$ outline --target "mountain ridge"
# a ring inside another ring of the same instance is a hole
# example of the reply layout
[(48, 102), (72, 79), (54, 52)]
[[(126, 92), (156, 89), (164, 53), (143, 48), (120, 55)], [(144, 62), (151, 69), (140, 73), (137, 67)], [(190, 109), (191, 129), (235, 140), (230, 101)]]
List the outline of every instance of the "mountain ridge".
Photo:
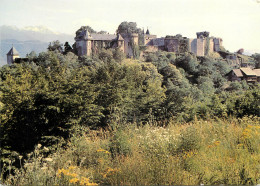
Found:
[(58, 40), (64, 44), (67, 40), (71, 46), (74, 42), (74, 36), (72, 35), (61, 33), (55, 32), (48, 28), (43, 26), (29, 26), (21, 28), (16, 27), (18, 26), (3, 25), (1, 26), (0, 27), (0, 66), (7, 64), (6, 57), (6, 55), (12, 46), (16, 48), (20, 55), (20, 57), (26, 57), (26, 54), (28, 54), (32, 51), (35, 51), (38, 55), (38, 53), (46, 51), (49, 43), (53, 41)]

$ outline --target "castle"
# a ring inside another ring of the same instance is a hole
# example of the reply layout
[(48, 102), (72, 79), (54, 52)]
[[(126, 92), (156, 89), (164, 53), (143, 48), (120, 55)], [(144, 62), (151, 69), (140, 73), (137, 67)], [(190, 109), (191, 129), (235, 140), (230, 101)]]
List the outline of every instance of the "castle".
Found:
[[(198, 56), (205, 56), (211, 53), (217, 52), (221, 51), (222, 43), (222, 38), (210, 37), (208, 32), (197, 32), (197, 38), (188, 38), (178, 34), (175, 36), (168, 36), (159, 38), (158, 39), (156, 35), (152, 35), (148, 29), (145, 33), (143, 29), (141, 34), (136, 33), (132, 33), (104, 34), (90, 33), (87, 29), (83, 29), (76, 33), (75, 42), (77, 56), (82, 56), (86, 55), (89, 56), (98, 52), (102, 48), (118, 48), (125, 53), (127, 57), (134, 57), (136, 48), (134, 47), (138, 46), (143, 49), (140, 54), (145, 53), (161, 51), (173, 52), (178, 53), (189, 52), (193, 53)], [(21, 61), (28, 61), (28, 58), (20, 58), (18, 52), (13, 46), (7, 54), (7, 63), (10, 65), (15, 62), (19, 63)]]
[(197, 32), (197, 38), (191, 38), (183, 37), (179, 34), (175, 36), (168, 36), (159, 38), (155, 35), (151, 35), (149, 30), (147, 29), (146, 33), (139, 34), (135, 33), (119, 33), (115, 35), (109, 34), (103, 34), (89, 33), (88, 29), (83, 29), (81, 32), (77, 33), (75, 38), (77, 53), (79, 57), (85, 55), (89, 56), (93, 53), (96, 53), (99, 49), (104, 48), (115, 48), (117, 47), (126, 54), (127, 57), (133, 57), (134, 53), (134, 46), (145, 46), (144, 52), (155, 52), (160, 50), (170, 52), (180, 53), (185, 52), (189, 52), (193, 53), (198, 56), (203, 56), (207, 55), (211, 53), (220, 51), (222, 46), (222, 39), (214, 37), (209, 37), (209, 32)]

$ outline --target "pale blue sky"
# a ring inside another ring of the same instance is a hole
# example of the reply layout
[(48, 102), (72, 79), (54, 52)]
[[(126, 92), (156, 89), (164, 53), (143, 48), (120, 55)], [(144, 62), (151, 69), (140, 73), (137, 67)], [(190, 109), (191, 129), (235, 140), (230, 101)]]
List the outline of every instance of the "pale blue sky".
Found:
[(223, 44), (228, 50), (233, 51), (237, 50), (242, 47), (247, 50), (260, 50), (260, 0), (148, 0), (60, 0), (0, 0), (0, 25), (13, 25), (21, 28), (27, 26), (45, 26), (57, 32), (72, 34), (82, 25), (88, 25), (97, 30), (105, 30), (110, 33), (114, 33), (121, 22), (126, 21), (133, 21), (137, 23), (139, 27), (149, 27), (151, 33), (160, 36), (181, 34), (191, 38), (195, 37), (197, 31), (210, 31), (211, 35), (223, 38)]

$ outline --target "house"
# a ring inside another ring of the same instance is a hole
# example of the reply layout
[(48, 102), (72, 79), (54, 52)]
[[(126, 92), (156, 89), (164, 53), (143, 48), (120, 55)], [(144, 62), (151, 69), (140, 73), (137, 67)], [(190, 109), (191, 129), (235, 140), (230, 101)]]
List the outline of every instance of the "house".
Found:
[(227, 76), (229, 81), (239, 81), (246, 80), (246, 82), (251, 83), (253, 83), (260, 82), (259, 77), (260, 79), (260, 69), (256, 69), (252, 70), (251, 68), (241, 68), (237, 69), (234, 69), (229, 72), (226, 76)]

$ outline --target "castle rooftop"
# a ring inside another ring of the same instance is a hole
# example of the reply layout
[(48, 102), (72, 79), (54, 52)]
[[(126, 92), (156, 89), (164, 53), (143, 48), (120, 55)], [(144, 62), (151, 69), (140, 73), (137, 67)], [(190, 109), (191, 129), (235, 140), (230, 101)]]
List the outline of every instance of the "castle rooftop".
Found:
[(8, 53), (5, 55), (19, 55), (18, 51), (13, 47), (12, 47)]
[(97, 34), (93, 33), (91, 34), (90, 34), (92, 38), (91, 40), (112, 40), (117, 38), (117, 35), (111, 34)]

